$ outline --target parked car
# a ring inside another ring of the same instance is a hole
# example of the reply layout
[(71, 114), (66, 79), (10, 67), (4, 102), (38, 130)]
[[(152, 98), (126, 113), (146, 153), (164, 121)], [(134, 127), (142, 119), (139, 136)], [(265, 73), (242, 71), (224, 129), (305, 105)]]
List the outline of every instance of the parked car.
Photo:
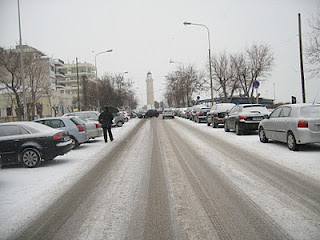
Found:
[(208, 112), (206, 117), (207, 121), (207, 126), (210, 126), (212, 123), (213, 128), (217, 128), (220, 125), (224, 125), (224, 118), (227, 112), (228, 111), (233, 107), (236, 105), (233, 103), (216, 103), (218, 104), (214, 104), (209, 112)]
[(237, 135), (241, 135), (244, 131), (254, 131), (258, 130), (258, 126), (261, 120), (267, 118), (269, 113), (267, 108), (263, 105), (257, 104), (242, 104), (234, 106), (231, 110), (230, 108), (230, 110), (225, 117), (224, 129), (227, 133), (230, 129), (234, 129)]
[(79, 112), (74, 112), (65, 114), (61, 117), (66, 117), (75, 116), (86, 122), (85, 123), (86, 127), (89, 140), (90, 139), (94, 139), (94, 138), (102, 136), (103, 132), (102, 128), (98, 120), (99, 114), (100, 116), (99, 112), (95, 111), (81, 111)]
[(137, 117), (140, 118), (144, 118), (147, 111), (148, 110), (141, 109), (143, 110), (139, 110), (137, 113)]
[(154, 109), (149, 109), (145, 114), (145, 118), (147, 118), (158, 117), (159, 115), (158, 111)]
[(163, 119), (168, 118), (172, 118), (173, 119), (175, 115), (174, 111), (171, 109), (164, 109), (164, 111), (162, 113), (162, 117)]
[(114, 120), (113, 118), (112, 122), (112, 126), (115, 127), (115, 126), (122, 127), (125, 121), (124, 120), (121, 114), (119, 113), (113, 113)]
[(70, 117), (54, 117), (42, 118), (35, 120), (34, 121), (48, 126), (57, 129), (62, 129), (68, 131), (73, 142), (74, 148), (78, 147), (81, 144), (88, 141), (89, 140), (86, 127), (85, 122), (78, 118), (79, 117), (72, 116)]
[(120, 113), (122, 116), (125, 122), (128, 122), (130, 118), (130, 114), (127, 112), (123, 110), (121, 111), (120, 112)]
[(54, 129), (38, 123), (24, 121), (26, 122), (9, 122), (0, 124), (0, 156), (2, 164), (20, 163), (25, 167), (32, 168), (37, 166), (42, 160), (46, 161), (51, 160), (60, 155), (63, 155), (67, 153), (73, 148), (73, 144), (69, 134), (67, 131)]
[(208, 111), (209, 113), (210, 109), (211, 108), (201, 105), (197, 105), (199, 106), (194, 106), (193, 111), (193, 121), (200, 123), (201, 122), (206, 122), (206, 116)]
[(289, 104), (280, 106), (271, 113), (268, 118), (261, 121), (258, 128), (260, 141), (266, 144), (270, 139), (286, 143), (289, 149), (294, 151), (299, 149), (300, 145), (310, 143), (320, 143), (320, 104)]

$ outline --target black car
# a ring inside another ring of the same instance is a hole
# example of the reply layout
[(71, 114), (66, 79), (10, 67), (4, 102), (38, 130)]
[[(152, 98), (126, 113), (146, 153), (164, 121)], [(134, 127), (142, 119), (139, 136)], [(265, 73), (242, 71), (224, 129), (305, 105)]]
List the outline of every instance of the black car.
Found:
[(47, 161), (53, 159), (59, 155), (63, 155), (70, 151), (73, 146), (72, 141), (67, 131), (55, 129), (49, 127), (38, 123), (25, 121), (27, 122), (9, 122), (0, 124), (0, 157), (2, 164), (19, 163), (26, 167), (31, 168), (35, 167), (39, 164), (41, 160)]
[(158, 111), (154, 109), (150, 109), (146, 112), (145, 117), (146, 118), (158, 117), (159, 115)]
[(258, 130), (258, 126), (261, 120), (267, 118), (269, 113), (267, 108), (263, 105), (257, 104), (241, 104), (235, 106), (228, 111), (226, 117), (225, 115), (224, 124), (224, 129), (227, 133), (230, 129), (234, 129), (237, 135), (241, 135), (244, 131), (254, 131)]

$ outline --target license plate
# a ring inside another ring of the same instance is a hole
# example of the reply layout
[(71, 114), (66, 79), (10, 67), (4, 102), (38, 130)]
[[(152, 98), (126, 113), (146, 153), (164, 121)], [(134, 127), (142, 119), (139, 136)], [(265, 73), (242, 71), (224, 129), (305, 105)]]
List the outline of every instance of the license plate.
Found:
[(260, 117), (253, 117), (252, 120), (262, 120), (264, 118)]

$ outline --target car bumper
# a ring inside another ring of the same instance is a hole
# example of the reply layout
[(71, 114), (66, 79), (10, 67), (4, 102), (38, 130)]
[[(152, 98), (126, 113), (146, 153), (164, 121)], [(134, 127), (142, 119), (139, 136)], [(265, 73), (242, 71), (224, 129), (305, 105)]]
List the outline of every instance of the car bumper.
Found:
[(260, 121), (250, 122), (247, 121), (245, 122), (240, 121), (239, 124), (240, 129), (242, 130), (246, 130), (251, 131), (258, 130), (258, 128)]
[(301, 128), (296, 131), (296, 133), (294, 133), (296, 140), (297, 144), (317, 143), (320, 143), (320, 132), (314, 132), (309, 130), (311, 129), (305, 128), (306, 129)]
[[(73, 146), (72, 141), (70, 140), (66, 142), (61, 142), (56, 144), (55, 147), (55, 148), (49, 148), (41, 150), (42, 158), (46, 160), (48, 159), (52, 159), (56, 157), (56, 156), (63, 155), (67, 153), (72, 150)], [(52, 150), (54, 149), (54, 151)]]

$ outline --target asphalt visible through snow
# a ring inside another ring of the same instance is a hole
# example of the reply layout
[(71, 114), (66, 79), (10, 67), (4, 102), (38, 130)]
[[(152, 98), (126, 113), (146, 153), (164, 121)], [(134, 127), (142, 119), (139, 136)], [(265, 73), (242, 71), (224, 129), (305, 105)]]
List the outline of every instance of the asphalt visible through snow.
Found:
[(164, 119), (158, 118), (141, 120), (133, 131), (68, 191), (45, 211), (16, 234), (11, 239), (320, 239), (320, 184), (311, 178), (297, 173), (271, 161), (266, 157), (253, 154), (240, 146), (209, 135), (204, 131), (194, 128), (186, 122), (178, 119)]

